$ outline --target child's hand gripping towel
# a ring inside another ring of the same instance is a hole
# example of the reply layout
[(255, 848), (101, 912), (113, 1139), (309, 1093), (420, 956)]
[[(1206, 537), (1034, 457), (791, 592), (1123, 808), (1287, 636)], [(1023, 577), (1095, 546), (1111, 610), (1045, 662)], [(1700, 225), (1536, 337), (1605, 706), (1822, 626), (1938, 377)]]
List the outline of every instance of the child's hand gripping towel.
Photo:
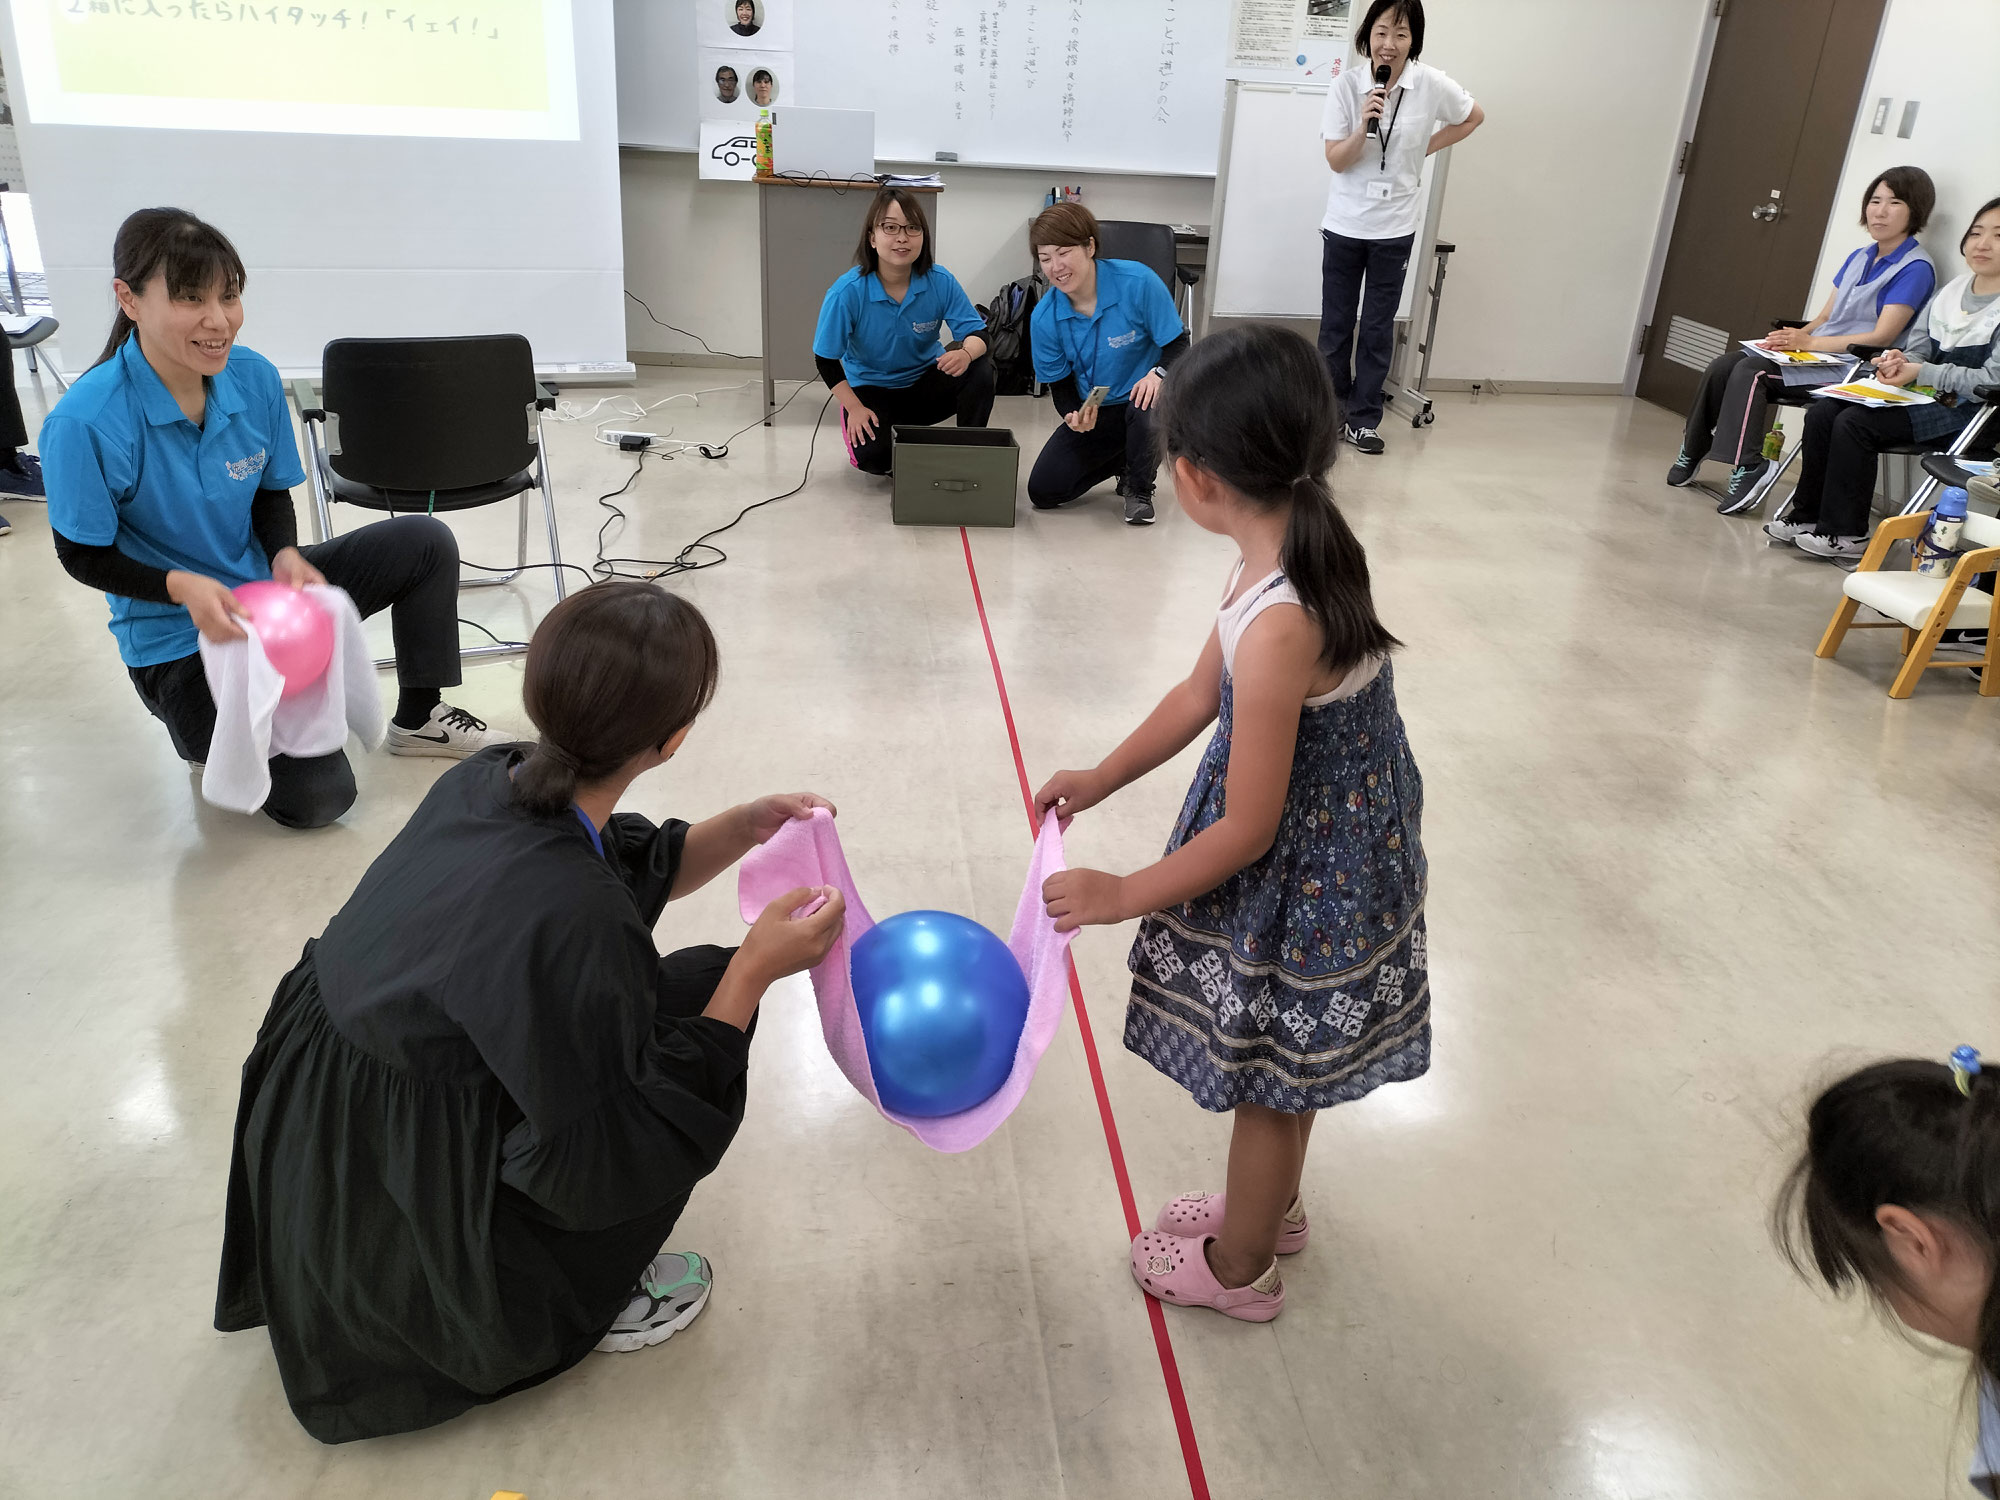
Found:
[(335, 645), (327, 669), (318, 681), (288, 699), (280, 699), (285, 683), (266, 656), (249, 621), (244, 621), (244, 639), (220, 642), (201, 639), (199, 649), (217, 715), (202, 781), (202, 795), (211, 805), (249, 814), (261, 808), (271, 792), (267, 759), (276, 754), (304, 758), (328, 755), (343, 747), (350, 729), (369, 750), (380, 745), (387, 730), (375, 671), (358, 610), (343, 589), (312, 585), (305, 592), (329, 612), (335, 623)]
[(1011, 1071), (999, 1089), (979, 1104), (955, 1115), (927, 1118), (905, 1116), (882, 1107), (872, 1073), (850, 978), (849, 961), (852, 946), (875, 925), (856, 890), (831, 815), (820, 809), (808, 820), (794, 820), (743, 860), (738, 891), (744, 920), (753, 922), (769, 902), (800, 886), (833, 885), (846, 901), (844, 932), (811, 975), (827, 1047), (846, 1078), (885, 1116), (937, 1151), (960, 1152), (978, 1145), (1008, 1117), (1025, 1094), (1040, 1059), (1060, 1024), (1067, 987), (1067, 951), (1074, 933), (1057, 933), (1040, 895), (1046, 877), (1066, 867), (1057, 816), (1050, 812), (1039, 836), (1007, 946), (1020, 965), (1029, 987), (1029, 1008)]

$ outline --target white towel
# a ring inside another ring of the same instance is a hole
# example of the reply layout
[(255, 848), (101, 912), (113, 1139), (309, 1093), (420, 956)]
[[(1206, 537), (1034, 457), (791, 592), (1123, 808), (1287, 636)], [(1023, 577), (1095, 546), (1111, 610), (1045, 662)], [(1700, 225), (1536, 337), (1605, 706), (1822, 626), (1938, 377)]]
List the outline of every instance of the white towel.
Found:
[(244, 619), (245, 639), (223, 642), (199, 641), (204, 671), (216, 708), (216, 723), (202, 779), (202, 796), (212, 805), (248, 814), (261, 808), (270, 794), (269, 756), (282, 755), (304, 758), (328, 755), (343, 747), (350, 729), (371, 751), (381, 744), (387, 728), (376, 675), (357, 608), (341, 588), (314, 586), (305, 591), (335, 619), (335, 645), (328, 668), (319, 681), (290, 699), (281, 699), (284, 681), (268, 660), (250, 622)]

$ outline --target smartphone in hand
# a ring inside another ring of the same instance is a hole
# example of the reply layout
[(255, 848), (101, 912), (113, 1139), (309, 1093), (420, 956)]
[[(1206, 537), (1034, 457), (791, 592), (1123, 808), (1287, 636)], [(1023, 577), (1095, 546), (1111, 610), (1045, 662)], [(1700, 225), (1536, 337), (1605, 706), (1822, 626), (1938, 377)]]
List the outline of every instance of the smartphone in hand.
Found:
[(1092, 387), (1082, 406), (1082, 410), (1094, 410), (1100, 406), (1109, 392), (1109, 387), (1105, 384)]

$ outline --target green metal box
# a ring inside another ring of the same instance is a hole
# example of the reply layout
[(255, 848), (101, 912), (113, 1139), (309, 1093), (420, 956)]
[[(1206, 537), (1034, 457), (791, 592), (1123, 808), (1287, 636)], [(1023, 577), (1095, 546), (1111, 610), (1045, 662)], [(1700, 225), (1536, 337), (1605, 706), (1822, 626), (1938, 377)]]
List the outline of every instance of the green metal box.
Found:
[(1009, 429), (898, 425), (892, 427), (893, 461), (892, 521), (899, 525), (1014, 527), (1020, 451)]

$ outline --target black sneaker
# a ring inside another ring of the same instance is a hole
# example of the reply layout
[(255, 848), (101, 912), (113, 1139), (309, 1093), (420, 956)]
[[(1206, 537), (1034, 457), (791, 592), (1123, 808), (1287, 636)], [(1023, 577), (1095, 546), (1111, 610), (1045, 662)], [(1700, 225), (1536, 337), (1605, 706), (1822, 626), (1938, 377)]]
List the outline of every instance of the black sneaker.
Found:
[(1154, 524), (1155, 518), (1153, 496), (1127, 493), (1124, 500), (1123, 514), (1126, 524), (1136, 526), (1145, 526)]
[(11, 464), (0, 465), (0, 495), (31, 499), (45, 499), (45, 487), (40, 460), (36, 456), (17, 452)]
[(1380, 455), (1386, 452), (1386, 445), (1374, 428), (1357, 428), (1350, 425), (1343, 425), (1342, 438), (1363, 453), (1371, 455)]
[(1698, 457), (1691, 457), (1684, 446), (1679, 452), (1676, 461), (1667, 474), (1666, 483), (1674, 487), (1684, 487), (1690, 483), (1699, 469), (1702, 459)]
[(1717, 502), (1718, 514), (1729, 515), (1738, 514), (1752, 506), (1760, 498), (1759, 485), (1772, 465), (1770, 460), (1760, 457), (1749, 464), (1734, 468), (1724, 496)]

